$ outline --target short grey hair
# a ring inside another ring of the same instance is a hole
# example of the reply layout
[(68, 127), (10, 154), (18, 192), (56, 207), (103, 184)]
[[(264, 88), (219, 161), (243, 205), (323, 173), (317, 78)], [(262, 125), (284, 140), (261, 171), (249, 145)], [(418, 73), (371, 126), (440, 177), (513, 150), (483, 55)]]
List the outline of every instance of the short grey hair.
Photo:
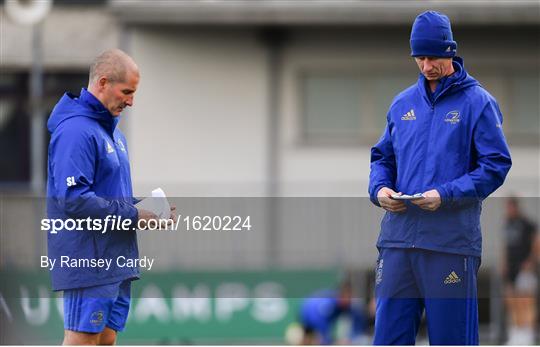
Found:
[(121, 50), (119, 49), (111, 49), (104, 52), (97, 57), (94, 60), (90, 67), (89, 74), (89, 84), (95, 83), (101, 76), (105, 76), (111, 82), (125, 82), (127, 71), (130, 65), (136, 66), (131, 57)]

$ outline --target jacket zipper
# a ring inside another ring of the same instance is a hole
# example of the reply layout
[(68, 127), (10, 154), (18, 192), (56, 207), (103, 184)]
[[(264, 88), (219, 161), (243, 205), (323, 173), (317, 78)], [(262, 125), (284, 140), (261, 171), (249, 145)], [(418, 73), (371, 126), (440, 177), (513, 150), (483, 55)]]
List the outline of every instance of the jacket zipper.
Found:
[[(431, 139), (433, 122), (434, 118), (434, 102), (427, 100), (430, 108), (429, 117), (429, 123), (427, 128), (428, 134), (426, 143), (424, 147), (424, 158), (427, 158), (427, 153), (429, 148), (429, 144)], [(416, 248), (416, 237), (418, 233), (418, 229), (420, 221), (420, 219), (416, 219), (415, 227), (414, 232), (412, 244), (412, 248)], [(425, 160), (422, 166), (421, 181), (424, 181), (427, 160)], [(424, 188), (422, 186), (422, 191)]]
[[(452, 84), (439, 93), (436, 98), (432, 102), (426, 95), (421, 95), (428, 104), (430, 108), (430, 118), (428, 130), (428, 135), (427, 140), (424, 151), (424, 158), (428, 158), (427, 153), (429, 148), (429, 144), (431, 140), (433, 123), (434, 121), (434, 114), (435, 105), (436, 101), (450, 89), (455, 84)], [(418, 226), (421, 220), (417, 219), (415, 225), (414, 233), (412, 243), (412, 248), (416, 248), (416, 238), (418, 231)], [(425, 176), (426, 166), (427, 160), (424, 160), (422, 167), (422, 175), (421, 173), (422, 182), (424, 182)], [(424, 186), (422, 190), (426, 188)], [(465, 265), (466, 268), (466, 262)]]

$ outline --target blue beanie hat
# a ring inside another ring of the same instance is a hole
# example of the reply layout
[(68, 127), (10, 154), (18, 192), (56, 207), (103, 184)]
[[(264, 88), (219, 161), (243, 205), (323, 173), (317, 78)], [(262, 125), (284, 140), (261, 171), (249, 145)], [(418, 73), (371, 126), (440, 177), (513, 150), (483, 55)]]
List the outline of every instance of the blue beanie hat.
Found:
[(450, 21), (446, 15), (435, 11), (426, 11), (416, 17), (412, 27), (410, 40), (411, 52), (411, 56), (416, 57), (420, 56), (445, 57), (447, 58), (456, 56), (457, 44), (453, 39)]

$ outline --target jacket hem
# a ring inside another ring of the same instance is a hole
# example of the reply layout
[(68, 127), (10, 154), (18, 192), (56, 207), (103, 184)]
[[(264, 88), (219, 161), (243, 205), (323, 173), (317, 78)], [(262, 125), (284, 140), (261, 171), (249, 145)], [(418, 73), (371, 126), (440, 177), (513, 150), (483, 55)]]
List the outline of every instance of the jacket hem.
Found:
[(418, 243), (390, 242), (377, 242), (377, 248), (399, 248), (416, 249), (420, 249), (438, 252), (469, 256), (481, 257), (481, 252), (473, 249), (462, 249), (450, 247), (445, 247), (433, 245)]

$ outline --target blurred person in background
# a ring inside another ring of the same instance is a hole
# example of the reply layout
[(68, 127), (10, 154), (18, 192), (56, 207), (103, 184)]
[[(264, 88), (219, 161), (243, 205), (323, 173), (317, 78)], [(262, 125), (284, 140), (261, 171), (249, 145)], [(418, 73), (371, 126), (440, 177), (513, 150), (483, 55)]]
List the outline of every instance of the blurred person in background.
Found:
[(537, 262), (539, 257), (539, 245), (536, 225), (527, 218), (522, 212), (519, 205), (519, 200), (515, 197), (510, 197), (506, 202), (506, 221), (504, 229), (505, 245), (501, 268), (505, 286), (505, 302), (510, 322), (507, 344), (512, 345), (530, 345), (535, 344), (535, 329), (537, 313), (537, 304), (536, 300), (538, 284)]
[[(104, 220), (106, 216), (116, 216), (131, 220), (131, 226), (135, 226), (138, 220), (157, 218), (153, 213), (134, 206), (127, 144), (126, 139), (117, 126), (122, 110), (132, 105), (139, 81), (139, 70), (133, 59), (119, 49), (105, 51), (96, 58), (90, 69), (88, 89), (83, 88), (79, 96), (68, 93), (64, 94), (53, 110), (48, 122), (48, 128), (51, 134), (48, 155), (47, 215), (52, 219), (82, 219), (91, 218)], [(131, 281), (139, 277), (139, 267), (118, 266), (115, 261), (120, 256), (136, 261), (139, 257), (135, 227), (128, 230), (115, 230), (104, 233), (88, 229), (77, 231), (62, 230), (55, 234), (48, 232), (48, 257), (57, 263), (51, 268), (52, 288), (56, 291), (63, 291), (64, 309), (64, 345), (111, 345), (115, 343), (117, 332), (124, 329), (130, 305)], [(60, 260), (63, 256), (76, 261), (88, 259), (113, 259), (112, 266), (108, 269), (86, 266), (60, 266)]]
[[(387, 126), (378, 143), (372, 148), (369, 192), (371, 201), (386, 210), (377, 244), (379, 255), (376, 268), (376, 308), (374, 345), (414, 345), (423, 311), (425, 311), (430, 345), (479, 345), (478, 326), (477, 274), (480, 265), (481, 247), (480, 213), (482, 200), (486, 198), (502, 184), (511, 166), (510, 154), (502, 129), (502, 115), (496, 101), (465, 69), (463, 59), (456, 56), (457, 44), (453, 37), (450, 21), (446, 15), (433, 11), (426, 11), (416, 17), (412, 27), (410, 41), (411, 53), (420, 71), (418, 81), (394, 98), (387, 115)], [(405, 201), (400, 195), (420, 195)]]
[(342, 282), (337, 290), (320, 290), (309, 297), (303, 300), (300, 310), (300, 321), (303, 331), (303, 338), (301, 344), (306, 345), (330, 345), (334, 342), (333, 331), (339, 318), (346, 317), (349, 319), (350, 327), (348, 337), (344, 340), (337, 341), (338, 344), (358, 344), (361, 340), (365, 331), (366, 326), (365, 311), (362, 304), (354, 297), (352, 283), (349, 281)]

